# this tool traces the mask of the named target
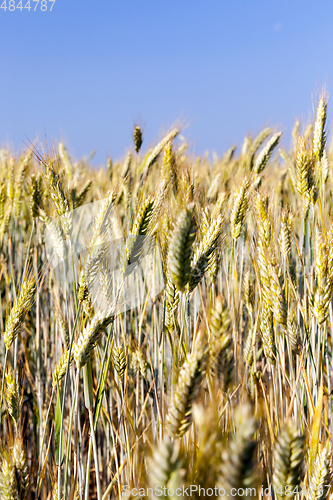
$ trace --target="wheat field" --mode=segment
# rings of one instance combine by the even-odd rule
[[[333,473],[332,442],[333,206],[333,148],[326,138],[327,97],[322,93],[311,124],[295,123],[291,141],[276,130],[265,128],[256,137],[247,136],[239,149],[233,147],[220,158],[194,157],[179,128],[172,129],[156,146],[144,151],[141,127],[134,128],[133,143],[123,161],[108,160],[106,168],[94,169],[87,159],[73,161],[62,142],[53,146],[31,145],[22,156],[4,149],[0,151],[0,280],[1,370],[0,435],[0,499],[33,499],[188,498],[222,498],[229,497],[319,499],[330,498]]]

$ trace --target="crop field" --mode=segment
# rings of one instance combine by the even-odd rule
[[[76,162],[63,144],[30,146],[23,155],[0,149],[0,295],[0,498],[57,500],[139,498],[263,498],[330,499],[333,473],[332,442],[333,206],[333,148],[327,138],[327,97],[322,94],[310,124],[296,122],[291,138],[269,127],[218,157],[194,157],[179,128],[174,128],[154,146],[147,150],[140,127],[134,127],[133,144],[123,161],[108,160],[104,168],[94,169],[86,158]]]

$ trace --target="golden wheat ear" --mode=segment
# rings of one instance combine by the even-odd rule
[[[22,439],[17,437],[15,440],[13,448],[13,462],[15,473],[18,494],[17,498],[22,499],[28,498],[30,482],[29,468],[28,465],[25,451]]]
[[[78,368],[79,369],[83,368],[89,360],[91,353],[108,326],[114,321],[114,312],[111,310],[98,310],[80,334],[73,346],[73,356]]]
[[[189,284],[189,291],[192,292],[200,282],[202,279],[211,262],[211,258],[214,252],[217,251],[220,238],[223,226],[223,217],[218,215],[217,219],[212,221],[207,231],[194,254],[191,262],[191,266]]]
[[[312,153],[319,162],[321,160],[323,155],[326,142],[326,136],[325,129],[327,114],[327,104],[323,95],[319,100],[314,128],[313,134]]]
[[[260,332],[265,356],[269,362],[274,365],[277,351],[276,348],[273,325],[273,316],[270,307],[265,301],[261,310],[260,323]]]
[[[332,456],[324,446],[318,451],[314,465],[313,471],[310,478],[309,483],[311,486],[309,493],[309,500],[325,500],[329,497],[333,476],[333,467]]]
[[[4,393],[8,412],[12,419],[14,424],[15,430],[15,434],[20,433],[20,421],[22,409],[22,393],[18,379],[15,374],[10,364],[8,362],[7,366],[7,370],[5,374],[5,382]]]
[[[295,488],[300,486],[301,480],[301,466],[304,459],[304,436],[300,435],[295,425],[289,421],[287,421],[281,430],[275,446],[273,464],[273,484],[275,493],[278,498],[285,498],[285,486],[291,487],[289,491],[293,492]]]
[[[236,240],[239,238],[243,225],[248,207],[248,196],[249,182],[245,177],[241,186],[235,196],[231,214],[230,218],[231,232],[233,239]]]
[[[291,251],[292,225],[292,219],[293,221],[292,212],[284,210],[282,214],[281,221],[281,227],[279,237],[280,249],[282,254],[284,258],[287,262]]]
[[[166,423],[167,429],[171,437],[181,437],[189,428],[192,422],[192,406],[197,396],[199,389],[207,363],[207,349],[200,340],[194,347],[192,353],[188,355],[184,362],[180,372],[176,389],[170,404],[166,418]]]
[[[174,128],[159,142],[148,156],[144,165],[140,183],[142,185],[145,181],[148,175],[150,168],[154,164],[158,157],[166,146],[179,134],[179,130],[176,128]]]
[[[15,467],[11,460],[7,457],[3,456],[0,468],[0,488],[1,498],[4,500],[12,500],[18,498],[18,489],[15,471]]]
[[[255,487],[258,481],[257,472],[257,465],[255,457],[255,453],[257,445],[254,436],[257,427],[257,423],[256,419],[253,415],[253,410],[250,404],[245,404],[241,407],[238,407],[235,416],[235,421],[236,433],[234,439],[230,442],[229,446],[224,449],[222,456],[220,475],[218,481],[219,486],[225,489],[225,491],[230,491],[234,487],[236,491],[236,498],[241,498],[241,495],[237,496],[237,491],[243,491],[240,489]]]
[[[5,344],[7,350],[9,350],[14,341],[17,337],[21,329],[22,323],[26,314],[30,308],[33,302],[36,289],[36,281],[34,277],[26,277],[23,282],[20,293],[14,304],[6,321],[5,328],[3,336]]]
[[[282,134],[283,133],[279,132],[275,134],[274,134],[272,138],[269,140],[267,144],[263,149],[255,161],[253,169],[256,174],[260,174],[264,169],[268,162],[274,150],[278,144]]]
[[[59,360],[58,364],[54,370],[52,375],[53,381],[53,386],[56,387],[57,385],[62,379],[65,376],[67,368],[69,353],[69,349],[64,349],[66,350],[63,350]],[[71,367],[74,358],[73,353],[71,351],[69,363],[69,367]]]
[[[120,346],[114,346],[112,350],[112,354],[114,369],[116,370],[118,377],[120,381],[123,379],[127,366],[127,362],[126,355],[124,348],[121,344]]]
[[[173,442],[167,435],[163,440],[156,444],[152,451],[152,456],[148,458],[149,481],[151,488],[160,487],[166,487],[166,488],[174,491],[184,484],[184,478],[186,471],[184,467],[184,461],[181,457],[179,443]],[[177,498],[172,496],[171,498]]]
[[[129,275],[134,266],[136,265],[142,255],[149,233],[154,211],[154,199],[150,195],[139,207],[133,225],[130,237],[128,241],[126,250],[127,254],[127,265],[125,275]]]

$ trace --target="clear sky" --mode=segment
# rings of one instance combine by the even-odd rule
[[[97,150],[93,164],[106,163],[106,157],[121,158],[132,143],[133,124],[137,123],[144,128],[144,148],[150,146],[177,120],[187,125],[184,134],[197,154],[215,150],[219,156],[235,142],[241,147],[244,135],[250,132],[254,134],[267,125],[283,129],[285,145],[290,145],[290,134],[295,118],[307,120],[313,111],[321,88],[325,84],[330,93],[333,83],[333,0],[265,0],[56,0],[52,11],[44,12],[31,0],[31,10],[0,10],[0,145],[10,144],[16,149],[22,148],[27,137],[33,141],[38,133],[43,140],[45,131],[49,141],[63,139],[76,159]],[[327,117],[332,117],[330,102]]]

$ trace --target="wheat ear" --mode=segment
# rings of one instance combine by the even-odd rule
[[[236,436],[231,442],[228,449],[224,450],[222,457],[221,476],[219,482],[222,487],[227,491],[231,491],[231,487],[237,490],[241,488],[249,488],[255,484],[256,480],[256,466],[255,457],[256,443],[254,436],[257,425],[252,408],[248,403],[243,406],[238,408],[235,416],[236,432]],[[234,498],[242,498],[240,495]]]
[[[300,485],[301,477],[301,467],[304,456],[304,436],[300,436],[294,424],[288,421],[282,428],[277,440],[274,452],[274,457],[273,461],[274,465],[273,482],[275,493],[278,498],[285,498],[284,494],[285,486],[290,486],[291,493],[296,487]],[[282,485],[283,494],[278,493],[279,489]],[[293,492],[289,496],[294,497]]]
[[[23,441],[21,438],[17,437],[15,440],[13,448],[13,464],[15,472],[16,484],[17,489],[18,493],[18,499],[27,499],[28,497],[30,481],[28,465],[24,448]]]
[[[18,499],[18,491],[16,478],[15,473],[15,468],[11,461],[7,458],[3,457],[1,466],[0,471],[0,491],[2,500],[9,500]]]
[[[141,180],[141,184],[144,182],[147,177],[150,168],[157,159],[160,154],[168,143],[174,139],[179,133],[179,131],[176,127],[175,129],[171,130],[155,147],[151,153],[149,155],[146,160],[143,171]]]
[[[325,127],[327,114],[327,105],[325,101],[325,97],[323,95],[319,101],[317,109],[316,119],[314,127],[313,135],[313,139],[312,150],[313,154],[318,161],[320,161],[323,155],[324,150],[326,141]]]
[[[222,230],[223,219],[222,216],[218,216],[216,220],[211,223],[209,228],[203,238],[198,248],[195,252],[192,258],[189,285],[189,289],[191,293],[200,282],[206,271],[210,262],[210,258],[218,246],[219,240]]]
[[[328,452],[326,448],[323,448],[318,452],[311,477],[309,483],[309,500],[326,500],[329,496],[333,475],[333,469],[332,456]]]
[[[250,170],[254,169],[253,168],[254,161],[255,155],[258,150],[263,143],[269,136],[272,132],[272,128],[265,128],[260,132],[249,147],[247,153],[249,158],[249,162],[248,160]]]
[[[51,196],[55,206],[58,214],[61,219],[61,223],[65,234],[68,236],[70,235],[72,228],[72,213],[70,210],[69,203],[66,196],[59,176],[56,172],[52,163],[50,161],[49,164],[44,164],[45,172],[45,177],[48,183],[51,190]]]
[[[186,358],[179,374],[178,383],[169,407],[166,419],[167,430],[172,437],[180,437],[188,430],[192,420],[192,405],[196,397],[201,382],[207,359],[207,352],[199,340],[192,353]]]
[[[4,183],[1,183],[0,186],[0,221],[3,221],[5,213],[6,192],[6,187]]]
[[[79,369],[85,366],[96,344],[101,337],[105,330],[114,320],[114,313],[110,310],[101,311],[97,311],[92,319],[80,334],[73,347],[73,356]]]
[[[27,312],[30,308],[33,302],[36,286],[34,277],[29,279],[25,279],[22,285],[20,293],[14,305],[11,310],[9,315],[6,321],[5,330],[3,335],[5,344],[7,350],[9,350],[12,344],[20,332],[22,323]]]
[[[193,206],[191,205],[183,211],[178,218],[170,244],[169,248],[168,263],[168,267],[171,279],[178,291],[183,292],[190,278],[191,272],[191,262],[192,246],[195,238],[196,228],[193,216]]]
[[[155,486],[166,487],[170,492],[173,491],[174,493],[167,497],[171,500],[176,500],[177,496],[175,494],[176,489],[182,484],[185,474],[185,470],[183,466],[183,461],[179,456],[179,444],[171,441],[171,439],[167,436],[153,448],[152,456],[148,460],[149,482],[153,490]],[[156,495],[152,498],[158,498]]]
[[[257,174],[261,173],[264,169],[268,161],[271,156],[273,151],[277,145],[279,141],[281,136],[281,132],[277,132],[279,133],[274,134],[272,138],[270,139],[257,158],[254,165],[254,170],[256,174]]]
[[[149,234],[150,227],[154,212],[154,200],[152,197],[148,197],[140,206],[134,221],[130,237],[127,243],[126,251],[127,253],[127,259],[126,276],[130,274],[142,255],[144,248],[144,246],[147,240],[146,238]]]
[[[19,426],[19,420],[21,416],[22,400],[20,388],[15,376],[9,364],[7,371],[5,375],[5,385],[4,392],[8,411],[14,423],[16,431]]]
[[[249,182],[245,178],[242,185],[238,191],[235,196],[232,210],[230,218],[231,229],[231,233],[234,240],[238,239],[241,233],[242,228],[245,218],[248,206],[248,194]]]
[[[271,364],[275,364],[276,346],[274,337],[273,322],[272,314],[270,306],[265,301],[261,310],[260,323],[260,332],[263,346],[265,355],[267,359]]]
[[[114,346],[112,352],[113,364],[116,371],[118,375],[120,381],[123,379],[127,365],[127,361],[126,356],[123,345],[117,346],[119,347]]]
[[[52,375],[53,379],[53,386],[55,387],[57,384],[65,376],[67,368],[69,353],[69,349],[67,349],[62,351],[58,364],[54,370]],[[73,361],[73,352],[72,350],[69,363],[69,367],[72,365]]]
[[[139,126],[135,126],[133,135],[133,139],[136,153],[139,153],[140,150],[143,142],[142,131],[140,127]]]

